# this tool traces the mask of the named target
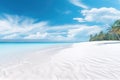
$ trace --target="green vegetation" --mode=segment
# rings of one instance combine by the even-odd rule
[[[95,41],[108,40],[120,40],[120,20],[116,20],[118,21],[115,21],[113,25],[112,25],[110,29],[109,28],[107,32],[100,31],[102,32],[99,33],[94,35],[90,35],[90,37],[89,41]]]

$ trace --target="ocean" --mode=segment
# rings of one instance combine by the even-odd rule
[[[8,61],[12,59],[14,60],[14,59],[23,57],[23,56],[32,52],[40,51],[41,50],[51,47],[61,46],[70,44],[72,43],[0,43],[0,63],[6,61]]]

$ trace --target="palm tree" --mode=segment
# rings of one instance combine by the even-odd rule
[[[120,39],[120,20],[116,20],[118,21],[114,21],[116,22],[114,23],[109,31],[110,33],[115,34],[119,41]]]

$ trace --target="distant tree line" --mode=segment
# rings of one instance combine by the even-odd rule
[[[116,20],[118,21],[115,21],[113,25],[106,31],[108,32],[104,32],[102,31],[97,34],[93,35],[90,35],[90,37],[89,41],[95,41],[108,40],[120,40],[120,20]]]

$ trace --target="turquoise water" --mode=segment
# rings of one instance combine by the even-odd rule
[[[9,54],[13,52],[14,52],[18,51],[16,52],[21,51],[25,51],[32,50],[30,51],[34,50],[39,49],[46,47],[48,47],[56,44],[49,44],[35,43],[0,43],[0,54]]]
[[[21,52],[30,51],[35,51],[36,50],[45,48],[58,45],[64,45],[68,43],[0,43],[0,54],[6,54],[17,53]],[[21,53],[21,54],[22,54],[23,53]]]
[[[34,52],[38,50],[42,50],[44,48],[55,46],[61,45],[65,45],[69,43],[0,43],[0,61],[4,59],[9,59],[13,57],[17,57],[15,58],[23,56],[24,54],[28,54],[32,52]]]

